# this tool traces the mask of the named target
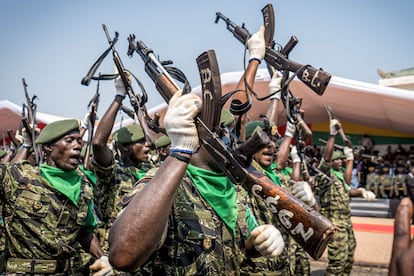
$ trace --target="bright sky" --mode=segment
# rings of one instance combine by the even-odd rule
[[[195,58],[205,50],[215,49],[221,73],[243,70],[243,45],[232,36],[222,21],[214,25],[215,14],[218,10],[238,24],[245,23],[247,29],[254,34],[263,22],[261,10],[269,1],[225,0],[198,1],[194,0],[177,1],[155,0],[149,1],[125,0],[121,1],[93,0],[58,1],[54,0],[1,0],[0,5],[0,31],[2,42],[0,54],[1,100],[8,100],[20,105],[25,102],[22,78],[27,80],[29,95],[37,95],[38,111],[66,117],[82,119],[87,111],[87,104],[96,91],[96,81],[85,87],[79,83],[96,59],[109,46],[101,24],[106,24],[112,37],[117,30],[121,36],[116,47],[126,68],[132,71],[140,79],[149,95],[148,109],[163,102],[150,79],[143,70],[144,65],[138,54],[131,58],[127,56],[127,36],[132,33],[150,47],[161,60],[173,60],[175,65],[185,73],[193,88],[200,84]],[[270,2],[274,5],[276,21],[275,41],[284,46],[293,34],[298,38],[299,42],[290,55],[290,59],[303,64],[309,64],[317,68],[321,68],[335,76],[377,84],[379,79],[377,67],[389,71],[414,67],[413,49],[414,37],[412,33],[414,2],[409,0],[355,0],[341,1],[319,0],[278,0]],[[102,115],[114,97],[115,92],[113,81],[101,82],[101,100],[97,114]],[[113,59],[109,55],[97,71],[104,74],[113,73]]]

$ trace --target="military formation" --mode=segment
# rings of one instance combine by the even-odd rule
[[[162,122],[165,132],[153,132],[150,140],[146,128],[138,120],[114,130],[115,122],[129,95],[130,72],[125,71],[123,77],[117,71],[114,78],[114,99],[107,108],[95,129],[94,112],[89,112],[82,121],[75,119],[60,120],[49,124],[40,131],[34,121],[23,127],[14,135],[18,143],[2,151],[0,169],[1,247],[0,270],[5,275],[272,275],[311,275],[309,251],[294,236],[301,234],[304,241],[313,235],[313,229],[308,229],[299,221],[298,228],[288,229],[289,210],[279,209],[278,196],[264,198],[243,185],[243,180],[235,182],[222,170],[212,150],[199,132],[199,115],[205,106],[201,96],[178,89],[169,101],[167,110]],[[216,134],[224,146],[231,148],[264,133],[263,144],[245,158],[254,172],[260,173],[273,185],[284,190],[307,210],[315,210],[332,223],[334,231],[330,233],[326,244],[329,260],[325,275],[351,275],[356,244],[350,217],[350,197],[361,197],[372,202],[386,185],[376,185],[383,177],[367,175],[367,189],[352,186],[351,181],[355,150],[347,144],[342,150],[335,149],[335,139],[343,130],[340,121],[334,117],[330,119],[326,146],[322,157],[311,170],[303,128],[298,121],[288,119],[283,135],[276,125],[279,107],[286,99],[282,92],[288,86],[286,72],[273,71],[269,85],[268,109],[261,119],[250,120],[247,113],[233,112],[231,108],[220,107],[220,132]],[[263,26],[250,37],[245,45],[248,56],[247,68],[234,90],[244,93],[234,93],[230,98],[242,102],[249,98],[257,71],[266,56],[265,30]],[[408,194],[400,180],[389,192]]]

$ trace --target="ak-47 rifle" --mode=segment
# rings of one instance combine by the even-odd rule
[[[353,146],[351,140],[345,134],[341,125],[335,125],[336,130],[337,130],[341,137],[345,145],[351,148],[353,148]],[[335,117],[334,116],[331,107],[324,104],[325,109],[328,114],[330,120],[334,119],[338,119]]]
[[[25,80],[25,78],[22,78],[22,82],[23,84],[26,101],[25,108],[27,112],[27,119],[26,117],[22,118],[22,122],[24,126],[27,133],[29,134],[32,141],[33,149],[35,153],[36,163],[36,164],[40,164],[41,160],[41,152],[39,148],[36,144],[35,142],[37,133],[36,132],[37,125],[36,116],[37,110],[37,106],[34,102],[34,100],[38,97],[34,94],[32,98],[30,98],[27,90],[27,86],[28,86]]]
[[[293,61],[289,60],[283,52],[284,51],[278,51],[268,46],[266,49],[265,60],[277,70],[281,71],[286,70],[295,73],[302,82],[319,95],[323,94],[330,80],[331,75],[321,69],[319,70],[309,65],[303,65]],[[216,12],[216,17],[215,24],[221,19],[225,22],[229,31],[244,45],[246,44],[251,35],[244,25],[240,26],[236,24],[220,12]]]
[[[219,127],[220,112],[224,103],[216,104],[221,101],[221,89],[220,74],[213,50],[209,50],[200,55],[197,60],[203,91],[203,106],[201,114],[196,117],[196,124],[201,142],[208,151],[216,160],[219,167],[233,183],[244,185],[252,194],[262,197],[268,205],[271,211],[278,217],[282,224],[292,236],[313,258],[318,259],[324,251],[328,242],[336,228],[329,220],[313,209],[292,196],[282,188],[276,185],[265,175],[255,170],[250,164],[252,153],[269,142],[269,138],[263,131],[259,131],[243,144],[235,149],[224,144],[218,133],[223,133]],[[154,82],[158,90],[167,102],[179,89],[160,62],[156,59],[150,58],[147,54],[152,54],[152,50],[147,47],[143,42],[130,43],[140,55],[145,63],[146,71]],[[128,51],[131,55],[133,51]]]
[[[99,88],[100,86],[100,80],[98,80],[97,83],[96,93],[90,101],[87,106],[88,109],[90,109],[89,113],[88,136],[85,155],[84,160],[84,167],[89,170],[90,164],[90,156],[92,145],[92,141],[94,134],[96,118],[97,118],[97,112],[99,104],[100,96]]]
[[[113,79],[119,75],[124,85],[135,114],[135,121],[138,121],[142,129],[147,143],[150,147],[154,147],[154,139],[151,134],[150,130],[157,132],[162,132],[155,120],[151,118],[148,114],[145,104],[148,98],[145,90],[141,82],[129,71],[123,65],[115,46],[116,42],[118,41],[119,33],[115,31],[115,37],[112,39],[105,24],[102,24],[103,29],[110,47],[102,54],[89,70],[87,75],[82,79],[81,84],[88,85],[97,69],[109,52],[112,52],[113,60],[115,64],[118,74],[114,75],[102,75],[100,79]],[[127,74],[132,75],[137,82],[142,91],[143,95],[136,94],[134,91]]]
[[[367,154],[364,154],[362,149],[356,148],[354,148],[354,153],[356,157],[369,159],[372,162],[376,164],[380,164],[383,160],[384,159],[380,156],[371,155]],[[336,144],[334,144],[334,147],[335,149],[343,151],[344,147],[344,146]],[[317,139],[322,143],[327,144],[328,142],[328,141],[321,138]]]

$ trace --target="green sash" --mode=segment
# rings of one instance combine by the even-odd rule
[[[276,173],[272,170],[277,167],[277,165],[273,163],[270,166],[266,167],[262,167],[265,173],[276,185],[281,186],[281,183],[279,177],[275,174]]]
[[[343,184],[346,191],[349,192],[351,188],[345,181],[343,174],[341,171],[337,171],[332,168],[330,170],[331,174],[334,174]]]
[[[186,171],[188,176],[190,177],[202,196],[210,205],[231,231],[233,235],[235,235],[238,212],[237,199],[237,193],[233,184],[223,173],[218,173],[200,168],[189,164]]]
[[[63,194],[67,197],[78,207],[78,202],[81,191],[81,177],[76,170],[68,171],[61,170],[61,169],[43,164],[40,164],[40,170],[41,174],[48,182],[50,184],[57,190]]]

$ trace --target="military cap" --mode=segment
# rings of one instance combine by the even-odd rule
[[[2,150],[0,150],[0,158],[2,158],[8,153],[6,151]]]
[[[155,144],[156,149],[157,148],[161,148],[167,146],[171,144],[171,142],[170,138],[166,135],[164,135],[160,136],[157,140],[156,138]]]
[[[341,159],[345,158],[345,156],[343,152],[339,150],[335,150],[332,155],[332,156],[331,160],[333,161],[334,160]]]
[[[113,141],[114,141],[121,144],[127,144],[137,142],[141,140],[145,137],[142,129],[139,125],[135,124],[131,124],[131,125],[126,126],[119,129],[113,133],[112,137]]]
[[[253,135],[257,128],[265,129],[265,123],[262,121],[252,121],[247,124],[246,125],[246,137],[247,139],[251,137]],[[276,135],[277,133],[277,128],[273,122],[271,122],[270,124],[271,130],[270,128],[271,133],[267,133],[271,135]]]
[[[221,123],[225,126],[230,126],[234,121],[234,117],[232,113],[228,110],[226,108],[222,108],[221,113],[220,119],[220,123]]]
[[[79,130],[79,121],[75,119],[64,119],[66,120],[61,120],[50,123],[43,129],[38,137],[35,142],[35,143],[39,144],[43,144],[51,142],[56,140],[73,130]]]

